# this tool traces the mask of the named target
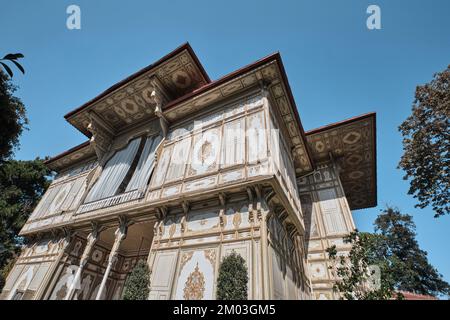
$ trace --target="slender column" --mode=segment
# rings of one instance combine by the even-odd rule
[[[79,267],[71,284],[66,295],[64,300],[68,300],[72,299],[75,290],[75,286],[79,283],[82,272],[89,259],[90,254],[94,246],[97,241],[99,234],[99,229],[97,223],[92,223],[92,229],[91,233],[87,236],[87,242],[85,248],[81,257]]]
[[[268,216],[264,211],[261,218],[261,239],[262,253],[262,257],[261,261],[263,272],[263,299],[270,299],[269,280],[268,270],[269,268],[269,260],[268,247],[269,245],[267,235],[268,237],[268,230],[267,226]]]
[[[257,187],[256,186],[255,190],[257,194],[257,217],[259,221],[260,225],[261,258],[262,278],[263,289],[262,292],[262,299],[270,299],[270,286],[269,263],[269,254],[268,249],[269,245],[268,236],[268,227],[267,225],[269,217],[269,214],[266,209],[263,210],[261,205],[263,200],[263,194],[261,188]]]
[[[251,227],[251,244],[252,248],[251,249],[252,260],[251,270],[250,274],[252,278],[252,287],[250,291],[250,299],[259,299],[256,295],[257,288],[256,287],[258,282],[257,279],[259,276],[259,270],[256,270],[256,253],[254,237],[255,231],[255,224],[257,224],[258,214],[260,208],[254,209],[254,196],[251,187],[247,187],[246,189],[248,196],[248,202],[249,220]],[[258,189],[258,186],[254,187]],[[260,204],[259,200],[257,203]],[[254,276],[256,272],[256,277]],[[258,191],[257,192],[259,195]]]
[[[96,300],[100,300],[102,295],[105,288],[106,283],[113,264],[117,260],[118,250],[122,241],[125,239],[127,231],[127,221],[121,217],[119,226],[115,232],[115,240],[108,258],[108,264],[104,275],[97,294]]]

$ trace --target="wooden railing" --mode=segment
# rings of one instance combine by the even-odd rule
[[[77,214],[83,213],[95,210],[109,207],[113,206],[130,201],[139,199],[144,197],[145,192],[138,190],[134,190],[128,192],[113,196],[103,199],[94,201],[81,205],[77,211]]]

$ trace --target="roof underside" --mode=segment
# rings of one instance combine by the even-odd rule
[[[327,161],[332,157],[336,160],[340,171],[340,177],[350,208],[355,210],[377,206],[377,187],[376,164],[376,113],[369,113],[364,115],[353,118],[306,132],[307,139],[313,159],[317,163]]]

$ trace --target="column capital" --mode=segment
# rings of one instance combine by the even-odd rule
[[[115,238],[109,257],[109,263],[113,263],[118,253],[118,250],[122,241],[126,238],[129,221],[125,216],[119,216],[119,225],[115,232]]]
[[[92,230],[88,235],[86,239],[87,240],[85,248],[82,255],[80,259],[80,265],[83,266],[87,263],[88,260],[93,247],[97,241],[99,236],[99,227],[97,223],[95,222],[91,222]]]
[[[71,228],[63,227],[59,230],[62,232],[62,236],[59,243],[59,248],[64,250],[67,248],[71,241],[74,234],[74,232]]]

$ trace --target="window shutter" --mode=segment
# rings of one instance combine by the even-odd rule
[[[84,176],[79,178],[74,181],[70,190],[68,194],[65,199],[64,203],[62,204],[60,208],[62,211],[66,211],[70,210],[75,199],[79,194],[84,183],[86,178],[86,176]]]
[[[110,197],[115,195],[119,187],[127,174],[136,154],[140,144],[141,138],[138,138],[133,140],[123,149],[116,152],[112,158],[108,161],[95,185],[92,188],[86,198],[85,202],[90,202]]]
[[[141,155],[137,166],[135,171],[131,179],[126,188],[126,192],[134,190],[138,190],[143,191],[147,185],[149,179],[152,172],[154,168],[155,158],[155,150],[163,138],[160,136],[156,136],[154,137],[148,137]]]

